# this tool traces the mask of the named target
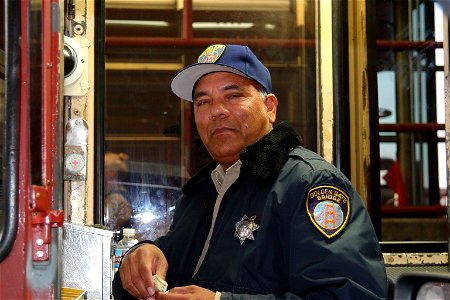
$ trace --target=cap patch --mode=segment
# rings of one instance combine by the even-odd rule
[[[306,206],[308,214],[312,222],[317,229],[328,238],[331,238],[335,236],[345,228],[350,214],[350,200],[348,194],[340,189],[333,186],[318,186],[309,190],[306,201]]]
[[[226,45],[222,45],[218,44],[216,45],[212,45],[207,48],[198,58],[198,63],[214,63],[220,58],[224,51],[226,47]]]

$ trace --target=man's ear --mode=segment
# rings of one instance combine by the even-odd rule
[[[270,93],[271,94],[268,94],[265,100],[265,104],[267,108],[267,112],[269,117],[269,119],[272,124],[274,123],[276,119],[276,115],[278,103],[278,99],[277,98],[274,94]]]

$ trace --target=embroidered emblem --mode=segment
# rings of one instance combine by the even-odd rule
[[[350,200],[348,194],[340,189],[333,186],[318,186],[309,190],[307,195],[306,206],[308,214],[312,222],[317,229],[328,238],[331,238],[335,236],[345,228],[350,214]]]
[[[226,47],[227,46],[218,44],[216,45],[212,45],[207,48],[198,58],[198,63],[214,63],[220,58],[224,51]]]
[[[254,221],[256,217],[257,216],[247,217],[245,214],[240,221],[236,223],[235,228],[236,230],[234,236],[239,238],[241,245],[244,243],[245,239],[247,239],[254,240],[253,231],[257,230],[260,227]]]

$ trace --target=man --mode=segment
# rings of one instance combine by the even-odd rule
[[[202,140],[215,162],[208,165],[191,178],[183,188],[183,194],[177,206],[169,233],[154,242],[144,241],[131,250],[124,259],[114,282],[114,295],[116,299],[139,298],[178,299],[382,299],[387,297],[387,280],[381,252],[369,217],[359,196],[343,174],[316,154],[300,146],[301,139],[287,123],[275,124],[278,99],[271,92],[271,80],[269,72],[248,47],[237,45],[212,45],[201,54],[197,63],[185,68],[174,77],[171,86],[174,93],[181,98],[193,102],[195,122]],[[167,293],[155,292],[152,274],[167,280],[170,289]]]

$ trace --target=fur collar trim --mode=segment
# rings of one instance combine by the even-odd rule
[[[272,131],[254,144],[248,146],[241,151],[240,158],[243,165],[248,171],[253,179],[262,185],[269,185],[273,183],[278,176],[280,170],[286,161],[288,152],[302,143],[301,138],[287,122],[283,122],[274,126]]]

